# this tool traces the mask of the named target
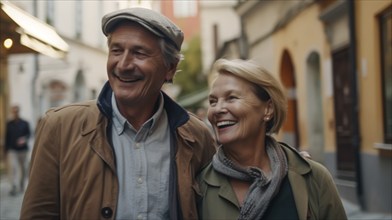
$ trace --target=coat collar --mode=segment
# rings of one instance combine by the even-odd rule
[[[290,170],[301,175],[304,175],[310,172],[311,171],[311,167],[308,161],[299,154],[298,150],[297,150],[290,146],[282,142],[279,142],[286,155],[288,161],[289,169]]]
[[[164,102],[164,108],[167,112],[169,123],[171,130],[173,130],[183,125],[189,120],[189,116],[186,110],[179,105],[174,101],[166,94],[161,90],[163,96]],[[112,116],[112,111],[111,98],[113,91],[108,81],[107,81],[102,89],[97,101],[97,105],[101,113],[110,120]]]
[[[219,196],[225,199],[231,203],[239,208],[239,204],[235,194],[229,181],[227,177],[215,171],[212,166],[212,162],[205,168],[207,171],[203,176],[203,180],[210,186],[219,188],[219,193],[218,191]]]
[[[297,150],[284,143],[280,142],[279,142],[286,155],[288,162],[290,172],[293,172],[302,176],[310,172],[311,171],[311,167],[308,161],[301,156]],[[209,185],[216,186],[221,186],[222,180],[226,178],[224,176],[217,172],[213,172],[213,170],[211,162],[207,169],[208,170],[210,170],[204,175],[204,179]]]
[[[305,178],[302,178],[311,171],[311,167],[308,161],[301,156],[297,150],[291,147],[284,143],[279,143],[284,151],[287,157],[289,168],[288,176],[290,182],[295,190],[293,190],[294,197],[299,215],[300,219],[306,219],[307,207],[308,194],[307,194]],[[206,167],[206,171],[203,176],[203,180],[209,185],[213,187],[219,187],[219,195],[234,204],[238,206],[238,203],[234,193],[228,180],[225,176],[215,171],[212,166],[212,162]]]

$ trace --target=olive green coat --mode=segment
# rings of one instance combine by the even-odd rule
[[[289,167],[288,176],[291,185],[299,220],[309,219],[316,220],[321,219],[342,220],[347,219],[343,206],[336,187],[330,174],[326,168],[320,164],[314,161],[306,159],[300,156],[296,150],[283,144],[283,148],[288,160]],[[200,187],[201,193],[201,197],[198,203],[201,218],[206,220],[209,219],[237,219],[239,215],[239,206],[234,192],[227,178],[216,172],[211,165],[205,168],[199,176]]]

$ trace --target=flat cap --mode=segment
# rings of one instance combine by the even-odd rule
[[[163,15],[155,11],[149,9],[143,8],[128,8],[126,9],[118,10],[107,14],[103,16],[102,21],[102,30],[106,37],[110,33],[117,23],[123,20],[127,20],[131,21],[136,22],[144,27],[156,35],[164,39],[175,46],[180,52],[184,36],[183,32],[176,26],[173,22]]]

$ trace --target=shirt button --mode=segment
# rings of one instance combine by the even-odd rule
[[[139,184],[142,184],[143,182],[142,178],[140,176],[137,181]]]
[[[140,143],[136,143],[136,148],[139,149],[140,147]]]
[[[113,214],[113,213],[112,209],[108,207],[105,207],[101,209],[101,213],[104,218],[111,218]]]
[[[142,214],[139,214],[137,217],[138,220],[142,220],[143,218]]]

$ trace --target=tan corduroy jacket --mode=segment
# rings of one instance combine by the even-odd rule
[[[36,140],[32,155],[29,183],[25,195],[21,211],[21,219],[55,219],[84,220],[115,219],[119,189],[116,171],[115,158],[107,133],[107,128],[110,124],[109,120],[97,106],[97,102],[91,101],[85,103],[70,105],[49,111],[39,124],[36,133]],[[173,218],[196,219],[197,215],[195,199],[196,182],[195,176],[210,160],[215,151],[215,142],[203,122],[194,116],[190,116],[169,98],[165,95],[165,107],[168,117],[172,135],[171,143],[175,144],[175,175],[176,179],[175,186],[169,195],[179,195],[174,198],[170,198],[169,204]]]

